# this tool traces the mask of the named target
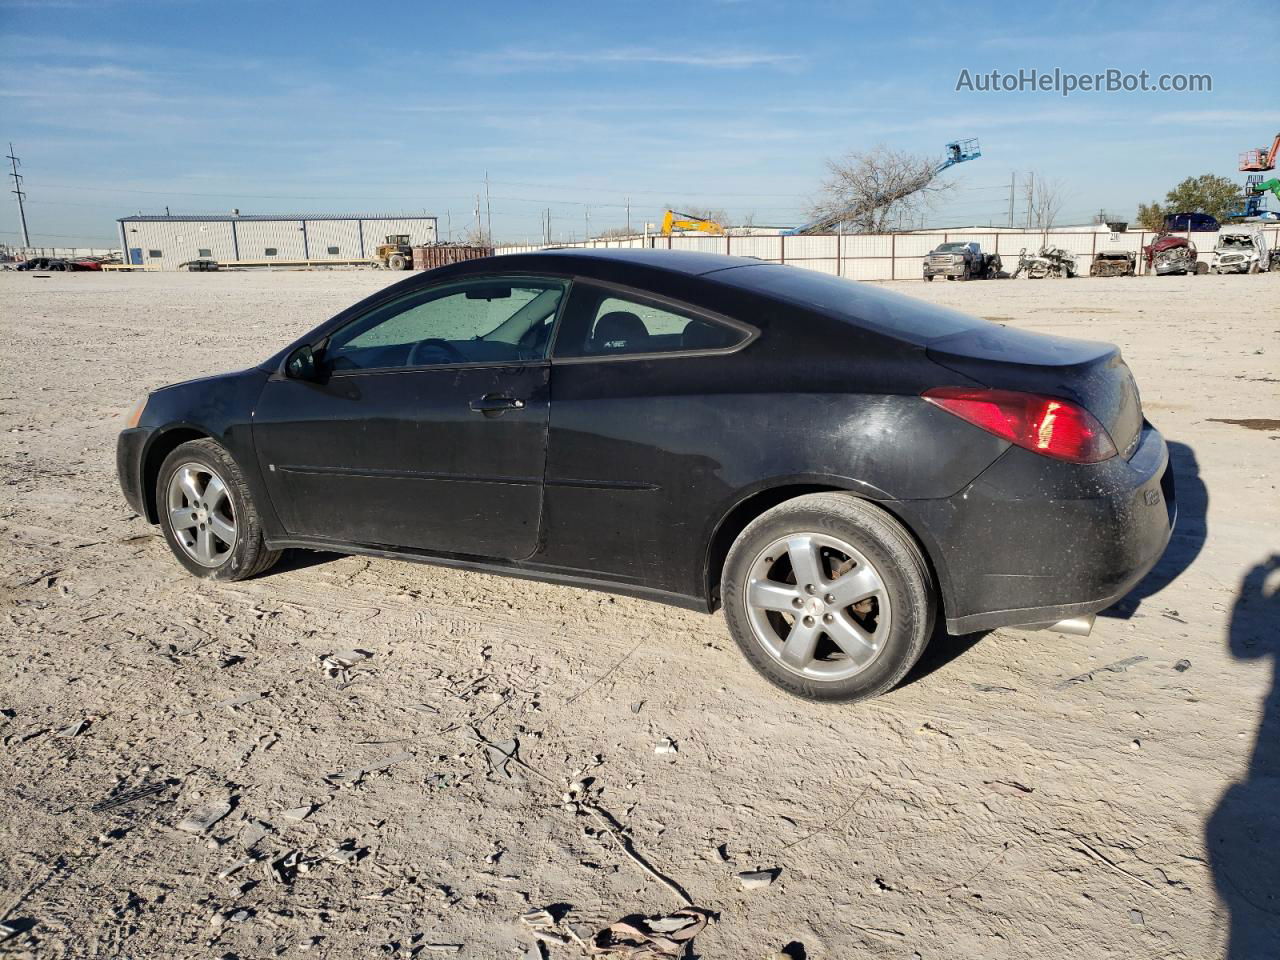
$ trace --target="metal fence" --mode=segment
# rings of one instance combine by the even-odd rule
[[[939,244],[949,242],[978,242],[984,251],[1000,254],[1006,271],[1012,271],[1022,250],[1035,254],[1042,246],[1061,248],[1076,256],[1077,272],[1086,275],[1096,253],[1127,251],[1139,253],[1159,235],[1143,231],[1119,233],[966,230],[870,235],[841,235],[783,236],[779,235],[713,236],[642,236],[591,240],[586,242],[497,247],[496,254],[531,252],[551,247],[592,248],[634,248],[688,250],[751,257],[769,262],[784,263],[859,280],[922,279],[922,259]],[[1203,260],[1212,251],[1217,239],[1216,231],[1189,234]],[[1275,249],[1280,240],[1280,226],[1264,228],[1269,249]]]

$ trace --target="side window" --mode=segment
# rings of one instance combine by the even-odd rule
[[[264,250],[264,256],[271,257],[277,256],[278,252],[277,248],[273,247],[266,247]]]
[[[340,251],[339,247],[335,246],[327,246],[327,254],[334,256],[339,255]]]
[[[197,252],[198,257],[205,258],[212,258],[212,252],[210,248],[199,248]]]
[[[748,332],[667,305],[622,295],[584,285],[575,287],[575,298],[582,297],[573,307],[574,323],[568,324],[557,341],[556,357],[582,357],[682,352],[732,348],[747,338]]]
[[[148,254],[149,258],[157,259],[162,258],[163,255],[161,250],[155,249],[149,249]]]
[[[552,330],[567,285],[566,281],[523,278],[486,278],[420,290],[378,307],[331,335],[323,360],[333,371],[431,366],[464,363],[503,363],[544,359]]]

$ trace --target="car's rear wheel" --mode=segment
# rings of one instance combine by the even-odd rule
[[[850,701],[875,697],[899,683],[922,653],[933,630],[937,604],[931,576],[922,553],[908,532],[882,509],[848,494],[824,493],[800,496],[768,511],[746,527],[729,550],[722,579],[723,605],[731,633],[749,662],[771,682],[793,694],[813,700]]]
[[[281,552],[266,548],[258,513],[238,465],[224,447],[209,438],[184,443],[171,452],[161,465],[157,481],[156,501],[160,524],[170,549],[189,572],[203,578],[232,581],[259,575],[277,562]]]

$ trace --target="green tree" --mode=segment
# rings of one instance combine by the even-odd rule
[[[1205,213],[1221,221],[1227,218],[1229,213],[1239,207],[1241,187],[1228,178],[1210,174],[1206,174],[1196,177],[1188,177],[1167,193],[1166,197],[1168,213],[1196,212]]]
[[[1145,231],[1156,232],[1163,230],[1166,211],[1159,202],[1153,202],[1149,204],[1143,203],[1138,204],[1138,210],[1136,219],[1140,227]]]

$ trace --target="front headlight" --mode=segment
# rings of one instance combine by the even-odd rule
[[[131,429],[137,427],[146,406],[148,397],[143,397],[132,409],[127,418],[126,428]]]

